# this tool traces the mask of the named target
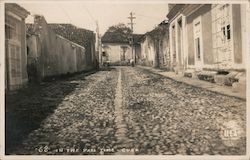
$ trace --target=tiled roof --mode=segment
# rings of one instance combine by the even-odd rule
[[[140,42],[142,38],[144,35],[142,34],[133,34],[134,45],[135,44],[140,44]]]
[[[52,23],[54,24],[48,24],[49,28],[51,29],[57,34],[75,43],[85,47],[86,48],[93,39],[95,35],[94,35],[93,31],[91,31],[86,29],[78,28],[75,26],[71,24],[56,24]],[[26,26],[26,32],[30,34],[36,34],[32,31],[34,31],[34,24],[27,23]]]
[[[156,38],[160,38],[167,35],[168,37],[169,27],[168,29],[169,25],[168,23],[161,23],[161,24],[157,26],[157,27],[150,31],[144,34],[144,35],[141,39],[141,41],[144,41],[146,36],[149,36],[154,39]]]
[[[31,13],[19,5],[15,3],[5,3],[5,7],[6,11],[8,10],[23,18],[25,18]]]
[[[115,32],[107,32],[103,35],[102,40],[102,42],[105,43],[129,43],[129,38],[127,37],[130,37],[123,34]],[[138,43],[143,36],[143,34],[133,34],[134,43]]]
[[[102,37],[101,39],[103,43],[129,43],[129,39],[128,36],[127,36],[124,34],[117,32],[105,32],[105,33]]]
[[[177,13],[178,15],[178,12],[186,5],[184,4],[177,4],[172,6],[171,5],[171,9],[167,15],[167,17],[170,21]]]
[[[63,24],[51,23],[47,25],[57,34],[75,43],[85,47],[86,48],[90,45],[91,41],[95,38],[94,32],[86,29],[80,28],[79,28],[71,24]]]

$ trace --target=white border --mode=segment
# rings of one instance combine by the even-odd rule
[[[0,107],[1,105],[0,112],[0,128],[1,126],[0,139],[0,158],[0,160],[3,154],[4,156],[5,145],[4,147],[5,137],[4,139],[5,135],[5,95],[4,91],[5,87],[5,74],[4,70],[5,64],[4,58],[5,60],[5,41],[4,36],[0,36],[0,73],[0,97]],[[5,14],[4,13],[4,3],[0,0],[0,35],[5,35],[5,25],[2,25],[5,23],[4,18]]]
[[[1,129],[0,138],[1,143],[0,144],[0,159],[8,160],[12,159],[13,160],[21,159],[30,160],[36,160],[49,159],[56,160],[54,159],[62,160],[66,160],[70,159],[77,160],[75,159],[102,160],[108,160],[106,159],[114,160],[119,159],[123,160],[127,159],[132,160],[146,159],[150,160],[154,159],[165,160],[167,159],[172,160],[186,159],[191,160],[199,160],[203,159],[212,160],[218,159],[220,160],[224,159],[231,160],[250,160],[250,140],[249,136],[250,130],[250,112],[249,105],[250,101],[247,99],[247,127],[247,154],[244,156],[214,156],[210,155],[196,156],[183,156],[179,155],[169,156],[161,156],[163,155],[151,156],[147,155],[143,156],[132,156],[128,155],[122,156],[118,156],[114,155],[110,156],[66,156],[59,155],[55,156],[25,156],[17,155],[19,156],[9,155],[4,155],[5,148],[4,147],[4,134],[5,126],[4,122],[5,118],[5,98],[4,94],[5,86],[4,88],[5,83],[4,78],[5,74],[4,73],[4,63],[5,65],[4,59],[5,59],[4,55],[5,51],[4,28],[4,3],[21,3],[19,2],[26,3],[140,3],[150,3],[148,4],[159,3],[163,4],[172,3],[184,3],[195,4],[199,3],[200,4],[215,3],[220,4],[224,3],[241,4],[246,4],[247,8],[246,23],[246,37],[250,37],[249,27],[250,21],[250,14],[249,1],[245,0],[202,0],[204,1],[196,0],[136,0],[91,0],[81,0],[83,1],[75,0],[40,0],[0,0],[0,35],[4,35],[0,37],[0,78],[0,93],[1,97],[0,104],[1,108],[0,113],[0,125]],[[246,38],[247,47],[246,52],[246,64],[247,81],[250,82],[250,44],[249,38]],[[247,97],[250,97],[250,86],[247,82]]]
[[[235,4],[241,4],[250,2],[247,0],[201,0],[203,1],[199,0],[0,0],[6,3],[21,3],[19,2],[26,3],[118,3],[125,4],[132,3],[130,4],[136,3],[141,4],[139,3],[146,4],[144,3],[152,4],[157,3],[166,4],[170,3],[177,4],[187,4],[185,3],[194,4],[206,4],[211,3],[222,4],[226,3]]]

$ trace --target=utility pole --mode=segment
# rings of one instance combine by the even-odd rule
[[[133,17],[133,13],[131,11],[130,13],[130,17],[127,18],[130,19],[130,23],[127,23],[131,25],[131,28],[133,34],[133,25],[136,23],[133,23],[133,20],[137,17]]]
[[[101,37],[99,33],[99,28],[98,21],[96,21],[96,48],[98,56],[99,62],[99,68],[102,68],[102,50]]]
[[[133,35],[133,25],[136,23],[133,23],[133,20],[137,18],[135,17],[134,17],[132,12],[130,12],[130,16],[128,18],[130,21],[131,22],[127,24],[131,25],[131,32],[132,30],[131,39],[131,44],[132,52],[132,56],[134,60],[135,63],[136,57],[134,51],[133,47],[134,49],[133,42],[134,44]]]

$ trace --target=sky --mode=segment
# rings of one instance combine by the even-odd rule
[[[28,2],[17,3],[32,14],[25,20],[29,23],[33,23],[33,17],[32,15],[36,14],[43,15],[48,23],[70,23],[78,27],[88,29],[96,32],[96,22],[98,22],[100,33],[102,36],[109,27],[116,24],[121,23],[128,25],[129,21],[128,17],[129,17],[130,12],[133,12],[136,19],[134,19],[134,33],[142,34],[152,30],[153,28],[165,19],[168,12],[168,6],[166,2],[156,3],[133,3],[131,2],[123,3],[105,2],[107,3],[76,2],[67,3],[65,2],[46,2],[44,3],[40,1],[40,3]]]

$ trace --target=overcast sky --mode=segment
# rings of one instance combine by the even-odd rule
[[[134,33],[144,33],[153,29],[154,27],[165,19],[168,12],[168,4],[163,2],[159,3],[113,3],[115,2],[105,3],[75,2],[69,3],[48,3],[50,2],[42,3],[43,2],[36,3],[32,2],[32,3],[23,2],[21,3],[17,3],[26,9],[32,14],[38,14],[43,15],[48,23],[70,23],[75,25],[75,26],[91,30],[96,32],[96,25],[95,21],[97,20],[99,24],[100,32],[102,34],[106,31],[108,27],[120,23],[129,23],[129,14],[132,10],[136,19],[133,21],[136,23],[134,27]],[[29,16],[25,21],[30,23],[33,22],[32,16]]]

